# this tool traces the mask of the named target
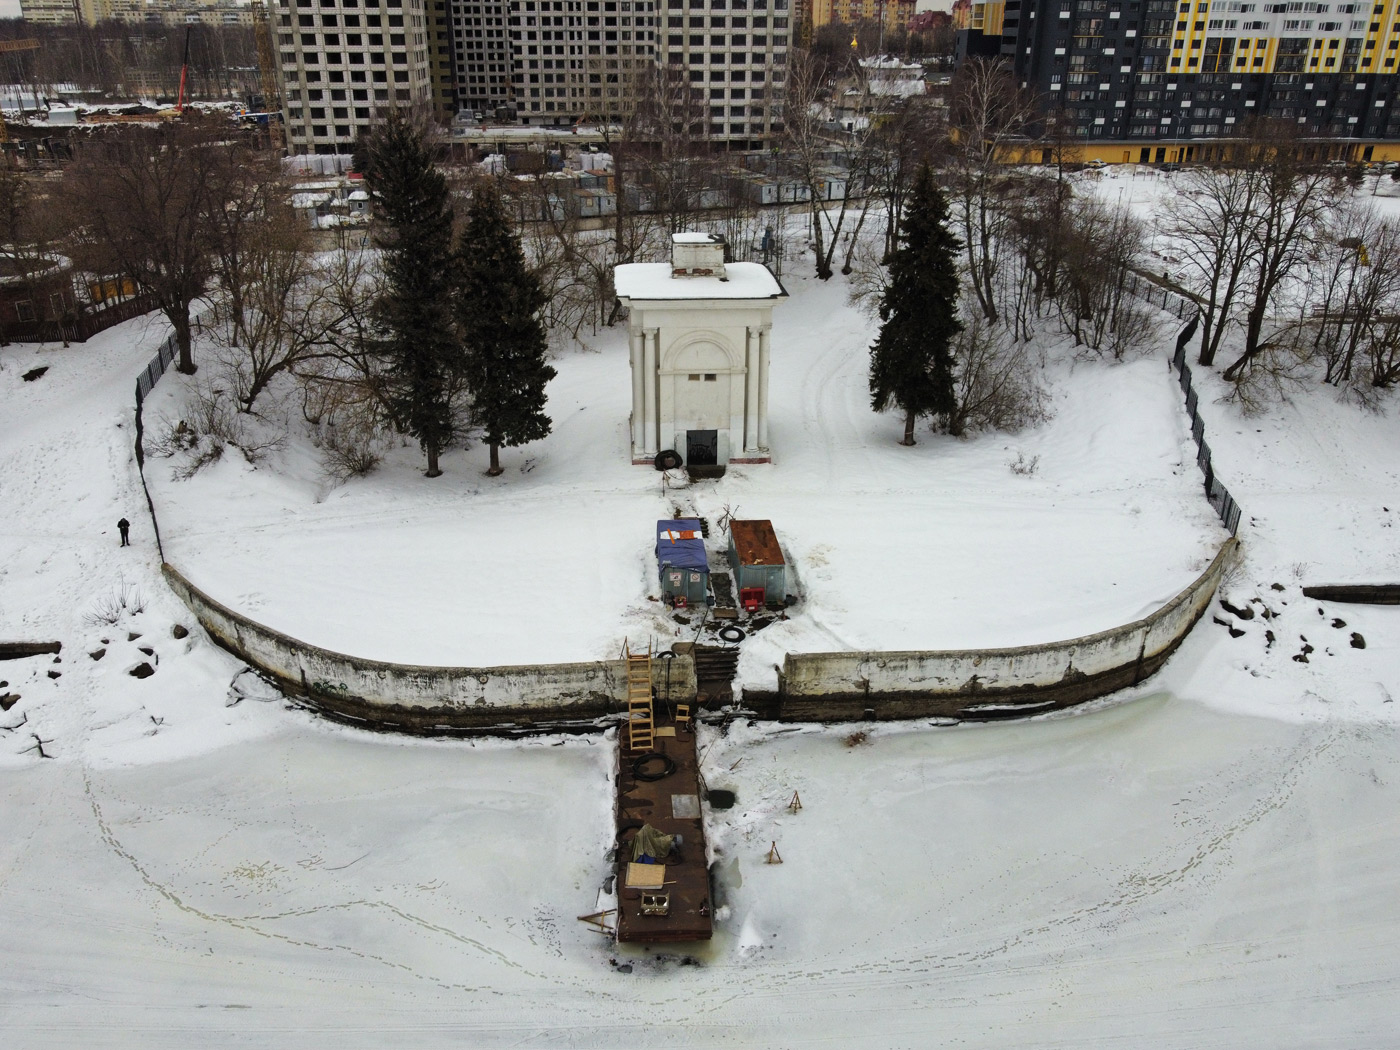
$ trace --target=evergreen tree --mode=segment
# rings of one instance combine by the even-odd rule
[[[473,421],[482,428],[490,453],[489,476],[502,474],[498,450],[543,438],[550,433],[551,419],[543,412],[547,398],[544,387],[557,373],[546,361],[547,341],[545,328],[538,315],[546,300],[538,281],[527,265],[518,239],[512,231],[495,188],[485,182],[476,187],[458,253],[458,316],[466,349],[466,379],[471,390]]]
[[[904,445],[914,445],[914,423],[919,415],[942,415],[950,420],[955,417],[953,341],[963,327],[958,318],[959,284],[956,259],[963,245],[946,227],[948,212],[946,199],[934,182],[929,166],[921,167],[907,204],[900,235],[900,244],[890,260],[890,280],[879,309],[882,327],[871,352],[870,386],[873,408],[880,412],[893,405],[905,414]]]
[[[458,436],[458,402],[461,389],[462,350],[452,314],[452,211],[446,179],[434,166],[424,131],[394,111],[364,146],[364,175],[379,220],[374,242],[382,251],[384,286],[373,314],[381,335],[377,349],[384,363],[382,398],[393,427],[417,439],[428,457],[427,477],[439,477],[438,456]]]

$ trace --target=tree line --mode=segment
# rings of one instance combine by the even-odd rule
[[[258,142],[217,117],[188,114],[184,120],[153,126],[127,125],[96,136],[56,181],[0,171],[0,232],[18,269],[38,275],[54,255],[63,255],[97,284],[109,278],[129,279],[169,321],[178,347],[178,371],[194,376],[202,358],[215,369],[193,387],[193,419],[165,438],[166,451],[189,450],[196,469],[232,444],[254,458],[265,443],[267,419],[255,420],[270,390],[289,379],[277,404],[295,401],[341,475],[373,467],[375,439],[387,432],[405,435],[422,446],[430,478],[440,475],[439,455],[475,434],[489,447],[489,475],[501,474],[499,451],[549,434],[545,388],[555,371],[546,363],[545,295],[491,179],[453,190],[436,163],[429,129],[403,115],[390,114],[365,145],[364,180],[375,214],[373,246],[317,251],[307,220],[289,206],[293,185]]]
[[[33,102],[32,96],[50,97],[69,90],[97,98],[108,97],[124,101],[148,95],[175,96],[189,39],[189,80],[186,91],[196,100],[238,99],[258,87],[258,56],[252,26],[133,24],[107,21],[96,25],[45,25],[16,20],[0,20],[0,40],[31,38],[39,41],[39,49],[0,55],[0,83],[25,86],[25,104]]]
[[[1089,352],[1120,358],[1147,344],[1160,320],[1134,292],[1147,279],[1193,298],[1200,312],[1198,361],[1218,368],[1230,398],[1252,409],[1312,381],[1328,384],[1369,405],[1400,383],[1400,225],[1376,207],[1375,196],[1400,181],[1374,175],[1367,194],[1364,167],[1311,162],[1293,124],[1262,120],[1217,143],[1214,160],[1174,174],[1163,204],[1143,218],[1073,179],[1078,141],[995,61],[972,59],[962,63],[951,88],[947,136],[928,152],[931,184],[913,194],[894,255],[872,256],[854,276],[855,295],[873,306],[884,323],[871,360],[873,405],[905,412],[905,443],[912,440],[915,415],[932,416],[936,427],[955,434],[975,426],[1011,428],[1038,417],[1037,368],[1028,350],[1036,333],[1051,325]],[[945,313],[946,293],[932,292],[934,246],[956,261],[956,311]],[[916,257],[921,290],[906,268]],[[900,335],[913,318],[917,338]],[[929,215],[941,216],[931,235]]]
[[[1400,382],[1400,227],[1376,208],[1374,199],[1384,182],[1375,175],[1371,194],[1364,193],[1364,174],[1354,168],[1323,167],[1301,161],[1293,127],[1267,124],[1237,141],[1217,164],[1183,171],[1160,223],[1180,285],[1198,301],[1200,315],[1199,364],[1212,367],[1223,349],[1233,354],[1221,371],[1235,399],[1253,407],[1313,377],[1369,403]]]

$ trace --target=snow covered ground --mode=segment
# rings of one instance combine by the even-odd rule
[[[655,601],[654,521],[674,514],[770,518],[792,561],[804,600],[788,621],[771,627],[745,650],[743,681],[770,688],[784,651],[994,647],[1074,637],[1135,619],[1177,593],[1208,563],[1224,534],[1203,500],[1184,415],[1162,355],[1178,323],[1164,317],[1160,343],[1122,365],[1076,357],[1062,346],[1051,347],[1050,421],[1017,435],[982,435],[963,441],[922,433],[915,449],[899,447],[900,419],[870,412],[867,374],[873,322],[847,303],[845,283],[797,276],[786,281],[793,298],[776,313],[770,419],[771,465],[732,467],[724,480],[664,491],[661,475],[628,462],[627,423],[630,390],[624,329],[606,331],[593,350],[564,353],[549,398],[556,432],[544,441],[504,453],[505,477],[485,478],[483,450],[452,453],[440,479],[423,479],[417,448],[405,448],[371,476],[328,491],[310,447],[296,443],[254,468],[234,454],[184,482],[161,460],[148,467],[169,559],[196,584],[227,604],[305,641],[361,656],[422,664],[481,665],[599,659],[618,653],[623,641],[689,637]],[[148,419],[180,419],[181,385],[171,373],[147,404]],[[1039,463],[1028,477],[1009,468],[1021,456]]]
[[[230,707],[240,666],[192,625],[161,582],[130,447],[132,381],[166,332],[134,321],[75,348],[0,348],[0,638],[61,638],[62,656],[0,662],[0,695],[21,694],[0,717],[0,1030],[6,1047],[602,1045],[920,1047],[1328,1048],[1394,1046],[1400,1040],[1400,609],[1325,605],[1302,598],[1300,579],[1373,579],[1394,564],[1386,515],[1400,506],[1394,408],[1375,416],[1326,398],[1297,398],[1258,420],[1205,401],[1218,468],[1246,510],[1243,562],[1226,591],[1246,620],[1216,607],[1157,677],[1088,709],[1006,726],[733,727],[700,740],[710,786],[738,792],[738,806],[713,816],[720,908],[715,942],[684,954],[617,949],[574,919],[594,909],[610,834],[610,739],[537,739],[524,743],[383,739],[319,722],[254,690]],[[949,579],[1002,544],[1036,552],[1006,608],[934,621],[949,641],[1011,635],[1035,619],[1076,634],[1075,616],[1119,618],[1189,571],[1219,535],[1196,500],[1199,486],[1164,366],[1085,364],[1056,372],[1055,418],[1018,437],[894,447],[897,421],[859,414],[863,338],[834,303],[824,318],[800,282],[791,324],[812,337],[806,395],[775,386],[775,443],[787,443],[766,481],[758,469],[730,476],[727,499],[746,513],[772,516],[828,613],[824,624],[857,643],[865,630],[911,631],[906,602],[877,604],[859,591],[863,538],[896,534],[881,518],[947,530]],[[176,560],[198,581],[267,615],[276,574],[219,568],[224,542],[262,559],[302,516],[329,536],[337,505],[346,512],[336,561],[346,601],[326,603],[316,622],[354,619],[355,555],[387,557],[371,549],[418,480],[408,456],[316,504],[314,470],[291,448],[278,472],[234,469],[162,486]],[[546,450],[510,453],[512,499],[485,499],[479,451],[453,457],[425,516],[503,545],[490,516],[513,528],[510,503],[553,506],[545,479],[590,467],[593,487],[575,482],[566,524],[579,520],[593,545],[581,570],[632,602],[646,578],[645,536],[655,511],[700,490],[661,495],[655,475],[615,466],[578,442],[591,436],[622,451],[621,414],[585,428],[581,418],[626,397],[625,382],[583,383],[555,403],[562,438]],[[1058,559],[1125,564],[1139,592],[1078,609],[1083,591],[1054,603]],[[550,623],[581,639],[596,616],[562,602]],[[846,538],[815,565],[824,516]],[[1014,454],[1042,455],[1037,473],[1021,478],[1005,467]],[[96,617],[126,586],[130,605],[109,624]],[[474,575],[493,572],[492,543],[476,543]],[[133,547],[117,547],[115,519],[131,518]],[[599,645],[641,619],[597,626]],[[803,443],[824,417],[830,446]]]

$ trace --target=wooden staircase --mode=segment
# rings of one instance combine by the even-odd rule
[[[651,652],[639,655],[631,653],[630,646],[625,649],[627,675],[628,731],[627,748],[632,752],[650,751],[654,743],[654,717],[652,695]]]

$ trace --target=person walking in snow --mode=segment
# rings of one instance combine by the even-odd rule
[[[127,519],[122,517],[117,524],[119,530],[121,541],[120,546],[129,546],[129,533],[130,523]]]

